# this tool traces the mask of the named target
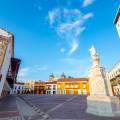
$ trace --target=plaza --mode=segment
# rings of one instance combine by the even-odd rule
[[[86,111],[86,105],[87,99],[86,101],[86,96],[76,95],[36,95],[31,94],[27,95],[11,96],[9,96],[6,98],[2,99],[2,101],[0,101],[0,120],[40,120],[47,120],[45,119],[52,120],[119,120],[120,118],[120,117],[113,117],[115,118],[109,117],[101,117],[93,115],[87,114]]]
[[[119,55],[120,47],[120,5],[119,1],[115,2],[109,1],[85,0],[81,1],[63,0],[51,0],[51,2],[47,0],[35,1],[29,1],[29,3],[23,0],[20,0],[19,4],[14,1],[8,2],[1,1],[0,8],[2,19],[2,23],[0,20],[0,120],[120,120],[120,53]]]

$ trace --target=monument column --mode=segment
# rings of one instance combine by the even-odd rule
[[[110,96],[110,92],[107,80],[107,76],[106,73],[105,68],[100,65],[100,59],[98,54],[94,46],[92,46],[92,49],[91,47],[90,52],[92,60],[92,65],[89,71],[89,78],[90,92],[90,96],[87,97],[87,112],[93,114],[101,116],[120,116],[120,103],[119,98],[114,96]]]

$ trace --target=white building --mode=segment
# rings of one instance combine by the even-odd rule
[[[112,69],[109,71],[108,76],[109,81],[110,80],[113,92],[113,95],[117,95],[118,96],[119,95],[120,97],[120,60],[118,63],[114,65]]]
[[[13,86],[16,80],[17,75],[20,63],[20,60],[15,58],[14,57],[14,38],[13,34],[6,31],[2,29],[0,29],[0,99],[3,96],[5,96],[10,93],[12,92]]]
[[[57,81],[49,81],[47,82],[46,83],[46,94],[57,94]]]
[[[25,93],[26,87],[24,83],[16,83],[14,84],[13,93],[16,94],[21,94]]]

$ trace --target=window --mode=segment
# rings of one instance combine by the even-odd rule
[[[75,88],[78,88],[78,85],[75,85]]]
[[[86,88],[86,84],[83,84],[83,88]]]
[[[87,90],[85,88],[83,91],[83,95],[86,95],[87,94]]]
[[[71,85],[71,88],[73,88],[73,85]]]
[[[56,85],[53,85],[53,90],[57,89],[56,88]]]
[[[63,89],[62,94],[66,94],[66,90],[64,90]]]
[[[81,96],[82,93],[80,89],[78,90],[78,94],[80,94]]]
[[[69,88],[69,85],[66,85],[66,88]]]
[[[70,94],[74,94],[74,90],[70,90]]]
[[[58,88],[60,88],[60,85],[58,85]]]

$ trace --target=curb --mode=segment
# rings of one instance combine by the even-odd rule
[[[38,113],[43,119],[43,120],[47,120],[50,119],[50,116],[47,114],[41,111],[41,109],[40,109],[36,106],[34,105],[30,102],[25,99],[21,96],[18,95],[18,97],[22,99],[22,100],[26,102],[26,104],[27,104],[32,107],[32,109]]]

